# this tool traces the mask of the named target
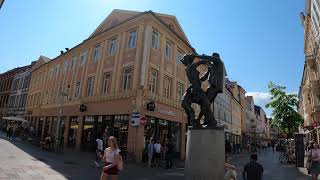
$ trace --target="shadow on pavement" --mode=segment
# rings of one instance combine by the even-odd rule
[[[65,176],[67,179],[86,180],[95,180],[100,178],[101,170],[102,169],[93,167],[95,158],[95,152],[90,153],[86,152],[67,150],[63,153],[58,153],[46,151],[41,151],[40,147],[32,145],[28,142],[20,140],[10,140],[0,133],[0,139],[8,141],[13,145],[20,149],[31,156],[33,161],[40,161],[44,163],[54,170]],[[167,170],[163,168],[150,168],[138,163],[124,163],[124,170],[120,174],[119,179],[122,180],[174,180],[184,180],[184,175],[182,165],[180,160],[173,165],[178,168],[171,170]]]

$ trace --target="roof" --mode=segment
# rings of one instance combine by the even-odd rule
[[[85,42],[95,37],[108,31],[125,23],[129,21],[139,17],[146,14],[150,14],[156,19],[170,31],[182,41],[187,46],[195,52],[194,48],[191,46],[182,29],[175,16],[156,13],[150,10],[148,11],[143,12],[133,11],[124,10],[114,9],[104,20],[89,37],[82,42],[72,48],[68,51],[64,53],[63,54],[69,53],[71,50],[81,45]],[[107,19],[113,12],[120,12],[131,13],[135,15],[131,18],[129,18],[113,26],[102,31],[97,33],[95,33],[99,28]],[[186,39],[186,40],[182,37],[176,32],[170,28],[169,27],[159,16],[169,17],[174,18],[174,19],[181,30]],[[48,63],[53,61],[55,60],[62,55],[62,54],[58,55],[58,56],[51,60],[48,58],[47,57],[48,61],[47,62],[33,69],[33,71],[34,71]]]

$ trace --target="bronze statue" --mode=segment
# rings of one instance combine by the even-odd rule
[[[218,93],[222,93],[224,85],[224,66],[218,54],[214,52],[212,56],[200,55],[194,53],[185,55],[180,61],[186,66],[186,74],[189,81],[190,85],[187,89],[183,97],[182,106],[185,110],[187,114],[188,118],[188,124],[196,128],[201,128],[203,124],[208,126],[206,127],[217,127],[217,122],[214,117],[213,111],[211,109],[211,105],[216,97]],[[192,103],[195,103],[201,106],[201,111],[196,121],[195,119],[195,113],[192,107]],[[201,78],[200,73],[197,69],[197,67],[205,64],[209,67],[207,71]],[[209,82],[209,86],[206,92],[200,87],[203,81],[207,80],[207,78]],[[205,116],[204,122],[201,126],[200,121],[203,115]],[[200,61],[194,62],[195,57],[200,58]]]

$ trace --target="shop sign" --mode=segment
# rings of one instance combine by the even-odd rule
[[[161,114],[163,114],[171,116],[176,116],[176,113],[173,111],[161,109],[158,109],[158,112]]]
[[[140,122],[140,113],[138,112],[133,112],[131,118],[131,125],[134,126],[139,126]]]

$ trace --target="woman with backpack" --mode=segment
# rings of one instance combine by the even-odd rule
[[[118,174],[121,169],[122,171],[123,165],[123,163],[122,158],[120,154],[120,150],[118,146],[116,138],[112,136],[111,135],[108,139],[108,148],[106,148],[104,152],[104,156],[102,158],[106,163],[104,167],[101,175],[100,180],[108,180],[108,177],[111,176],[111,179],[114,180],[118,180]]]

